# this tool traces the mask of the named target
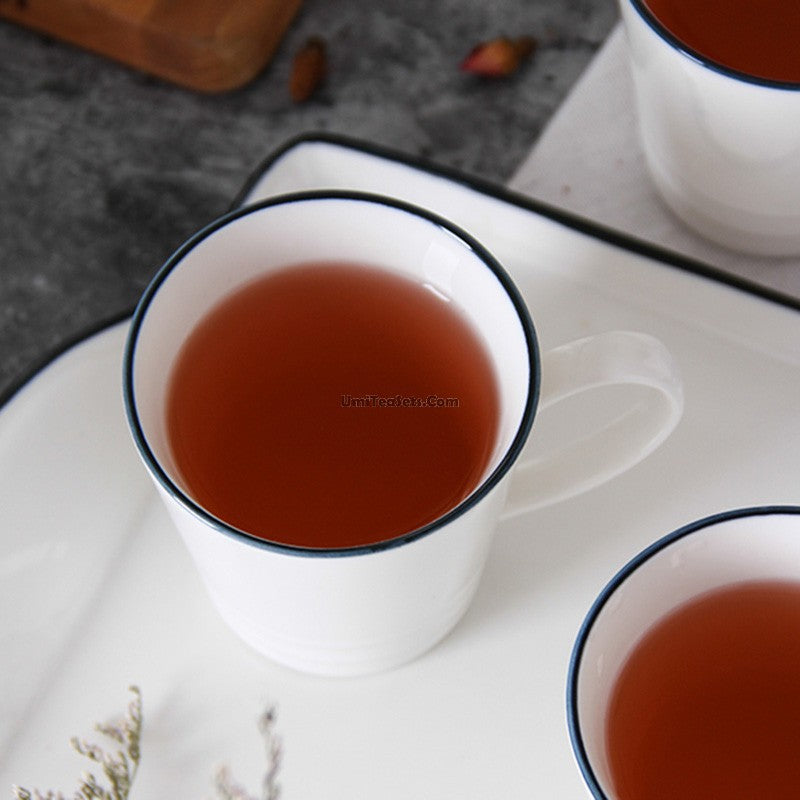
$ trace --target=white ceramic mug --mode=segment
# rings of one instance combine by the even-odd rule
[[[662,538],[633,558],[606,586],[588,613],[576,640],[569,669],[567,697],[568,722],[574,753],[592,795],[598,800],[617,800],[607,754],[606,730],[607,710],[620,671],[641,637],[667,614],[692,599],[716,589],[747,581],[783,581],[800,582],[800,506],[765,506],[728,511],[692,523]]]
[[[596,484],[631,466],[653,450],[676,425],[682,410],[681,387],[669,355],[658,341],[642,334],[617,332],[572,343],[539,359],[535,333],[524,303],[505,271],[479,243],[441,218],[392,199],[349,192],[320,192],[281,196],[235,211],[197,233],[170,258],[146,290],[134,315],[125,354],[124,396],[133,438],[196,564],[215,605],[232,629],[262,654],[303,671],[344,675],[380,671],[414,658],[444,636],[464,613],[477,587],[496,521],[504,510],[511,468],[522,452],[538,405],[607,384],[631,384],[633,407],[613,423],[580,440],[548,462],[528,463],[511,510],[547,503]],[[222,298],[255,276],[293,264],[322,261],[354,262],[397,271],[433,286],[459,306],[482,336],[494,365],[500,396],[499,432],[494,454],[477,488],[460,504],[429,525],[386,542],[348,549],[315,550],[256,539],[212,516],[196,503],[184,486],[169,451],[164,412],[168,376],[179,349],[198,321]]]
[[[630,52],[641,143],[654,185],[666,203],[686,224],[710,240],[735,250],[775,256],[800,254],[800,83],[786,83],[751,77],[715,63],[681,43],[648,9],[645,0],[619,0]],[[742,31],[743,47],[748,32]]]

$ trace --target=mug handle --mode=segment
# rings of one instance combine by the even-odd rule
[[[536,423],[512,475],[503,514],[505,518],[551,504],[594,488],[629,469],[656,449],[676,427],[683,410],[682,384],[670,353],[658,339],[646,334],[627,331],[613,331],[573,341],[549,351],[542,357],[541,371],[542,377],[538,412],[566,399],[600,387],[615,386],[644,387],[645,391],[636,391],[633,402],[622,408],[615,418],[547,455],[536,455]]]

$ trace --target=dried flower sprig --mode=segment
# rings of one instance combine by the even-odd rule
[[[142,706],[140,689],[136,686],[131,686],[132,699],[129,704],[125,718],[117,724],[97,724],[94,729],[122,747],[115,753],[106,752],[101,746],[76,737],[71,738],[71,744],[74,750],[100,766],[110,786],[103,786],[92,772],[83,772],[78,788],[72,796],[72,800],[127,800],[141,758]],[[15,785],[14,790],[16,800],[65,800],[65,796],[59,792],[48,791],[45,795],[38,790],[31,791]]]
[[[267,770],[263,779],[260,796],[251,795],[240,785],[233,781],[229,768],[225,766],[219,768],[215,777],[215,787],[219,800],[278,800],[280,793],[280,787],[276,780],[280,766],[282,753],[281,743],[274,730],[276,717],[274,708],[269,708],[261,716],[259,720],[259,730],[264,740],[267,764]]]
[[[141,690],[136,686],[131,686],[132,699],[129,704],[125,718],[116,724],[97,724],[94,729],[123,748],[114,753],[108,753],[101,746],[73,736],[70,742],[74,750],[91,761],[100,765],[110,786],[103,786],[92,773],[86,772],[82,775],[80,784],[69,800],[128,800],[141,757],[141,741],[143,720]],[[281,743],[275,732],[276,714],[274,708],[269,708],[261,715],[258,726],[265,743],[267,766],[259,797],[251,795],[241,786],[234,781],[228,768],[221,766],[215,777],[215,788],[218,800],[280,800],[280,787],[277,780],[282,754]],[[68,800],[63,793],[51,791],[42,794],[38,789],[31,791],[19,786],[13,786],[15,800]]]

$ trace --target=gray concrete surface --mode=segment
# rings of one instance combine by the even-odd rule
[[[273,61],[255,81],[231,93],[208,96],[193,93],[0,20],[0,396],[60,344],[97,323],[130,308],[165,257],[193,230],[223,211],[255,166],[273,150],[296,135],[311,132],[344,133],[500,184],[507,180],[617,20],[615,0],[454,0],[364,3],[353,0],[306,0]],[[532,35],[540,43],[533,57],[515,75],[500,81],[481,80],[459,71],[459,64],[475,43],[502,35]],[[311,100],[299,107],[291,102],[287,87],[292,58],[297,48],[311,35],[323,36],[328,46],[329,70],[326,82]]]

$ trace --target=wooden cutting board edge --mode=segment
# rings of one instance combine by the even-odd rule
[[[203,4],[190,0],[22,0],[0,0],[0,17],[114,60],[185,88],[206,93],[217,93],[239,88],[254,78],[268,63],[301,5],[302,0],[221,0],[202,13]]]

